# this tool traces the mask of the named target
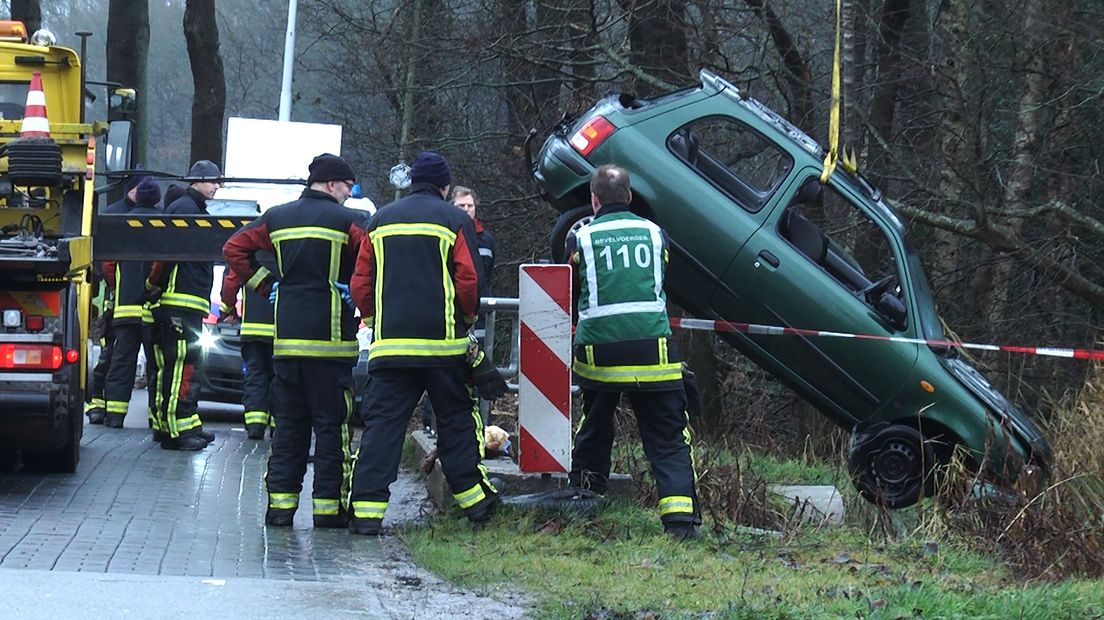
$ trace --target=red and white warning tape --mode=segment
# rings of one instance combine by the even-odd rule
[[[1104,360],[1104,351],[1083,349],[1011,346],[957,342],[953,341],[919,339],[902,337],[844,333],[838,332],[781,327],[757,324],[731,322],[672,317],[670,321],[672,327],[687,329],[721,332],[738,332],[756,335],[800,335],[812,337],[823,337],[846,338],[861,340],[884,341],[914,344],[925,344],[966,349],[984,350],[1079,359]]]

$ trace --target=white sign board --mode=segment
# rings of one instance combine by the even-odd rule
[[[224,174],[229,177],[284,179],[305,179],[308,174],[308,167],[315,156],[324,153],[340,155],[342,126],[334,125],[231,117],[228,121],[225,166]]]

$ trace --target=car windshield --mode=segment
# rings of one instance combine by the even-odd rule
[[[923,338],[930,340],[945,340],[945,335],[942,329],[942,324],[936,310],[932,293],[918,253],[909,236],[905,233],[906,260],[915,292],[914,296],[919,310],[919,319]]]
[[[28,82],[0,82],[0,119],[7,120],[17,120],[23,118],[28,89]]]

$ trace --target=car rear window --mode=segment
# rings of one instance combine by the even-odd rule
[[[792,167],[794,161],[787,153],[744,124],[731,117],[715,116],[696,120],[676,130],[668,140],[668,148],[683,161],[731,197],[746,210],[757,211],[765,205]]]

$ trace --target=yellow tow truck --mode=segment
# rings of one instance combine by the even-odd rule
[[[129,168],[128,148],[106,140],[111,126],[118,138],[129,142],[130,122],[84,121],[87,83],[80,57],[74,50],[57,46],[54,35],[42,29],[29,37],[22,22],[0,22],[0,463],[21,457],[23,467],[72,473],[79,462],[85,388],[88,378],[86,351],[92,308],[92,225],[96,202],[94,187],[97,139],[105,137],[107,156],[116,160],[118,168]],[[133,100],[133,91],[119,88],[111,93],[112,100]]]

